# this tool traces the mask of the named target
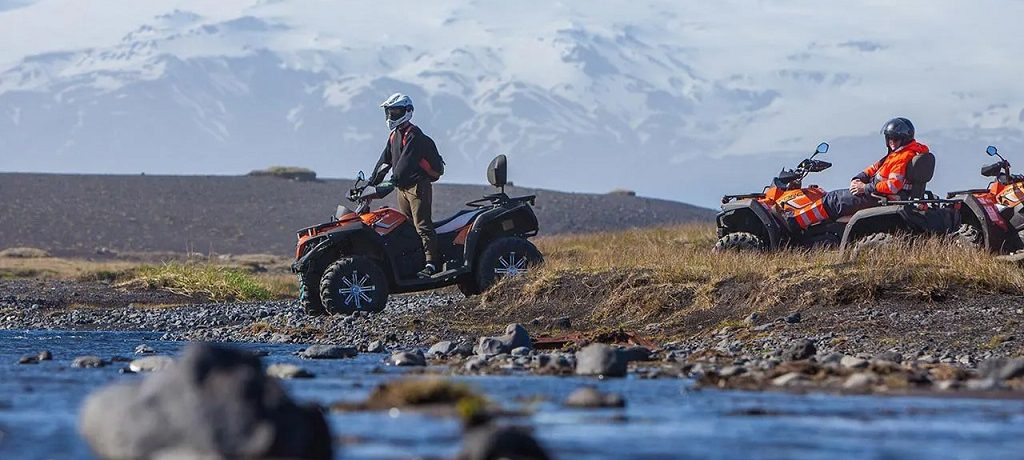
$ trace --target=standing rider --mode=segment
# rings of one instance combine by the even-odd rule
[[[375,186],[381,183],[389,170],[392,171],[392,181],[398,192],[398,206],[400,211],[411,219],[422,241],[425,255],[426,265],[418,276],[427,277],[437,274],[439,265],[436,237],[432,219],[432,183],[440,178],[444,171],[444,163],[439,154],[433,140],[410,122],[414,109],[411,98],[401,93],[395,93],[386,99],[380,106],[384,110],[390,135],[368,184]]]
[[[853,214],[860,210],[879,205],[879,196],[885,196],[889,199],[906,199],[910,188],[905,176],[910,162],[917,155],[929,152],[928,147],[916,141],[914,127],[909,119],[900,117],[889,120],[881,130],[888,149],[887,154],[853,178],[848,189],[835,190],[827,193],[823,199],[794,214],[787,223],[794,229],[793,223],[803,230],[815,224]]]

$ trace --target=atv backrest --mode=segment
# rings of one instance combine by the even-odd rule
[[[502,154],[495,157],[489,165],[487,173],[489,182],[494,186],[501,188],[505,186],[507,182],[507,159],[505,155]]]
[[[935,165],[935,156],[930,152],[926,152],[915,156],[911,161],[907,169],[907,179],[910,186],[910,198],[923,198],[925,193],[927,184],[933,177]]]

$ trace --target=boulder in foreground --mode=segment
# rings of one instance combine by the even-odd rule
[[[188,346],[181,360],[162,372],[152,374],[140,382],[108,386],[88,396],[80,415],[80,431],[98,457],[108,459],[143,458],[270,458],[329,459],[332,455],[331,439],[327,424],[319,408],[297,406],[275,379],[266,376],[257,357],[245,351],[204,344]]]

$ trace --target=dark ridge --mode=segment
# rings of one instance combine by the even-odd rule
[[[86,256],[96,254],[98,249],[145,252],[156,251],[212,253],[267,253],[287,255],[294,251],[295,230],[326,221],[344,199],[352,181],[340,179],[299,182],[270,177],[223,176],[143,176],[0,173],[0,248],[25,246],[41,248],[61,256]],[[618,194],[580,194],[512,187],[506,191],[511,195],[538,194],[536,210],[543,235],[590,232],[710,220],[714,211],[683,203]],[[464,203],[494,191],[493,187],[478,185],[440,184],[435,187],[434,220],[439,220],[462,208]],[[394,196],[373,205],[394,205]]]

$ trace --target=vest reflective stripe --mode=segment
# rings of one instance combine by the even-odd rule
[[[823,200],[816,200],[812,205],[793,210],[793,215],[798,224],[802,229],[806,229],[811,226],[824,221],[828,220],[828,214],[825,209]]]

